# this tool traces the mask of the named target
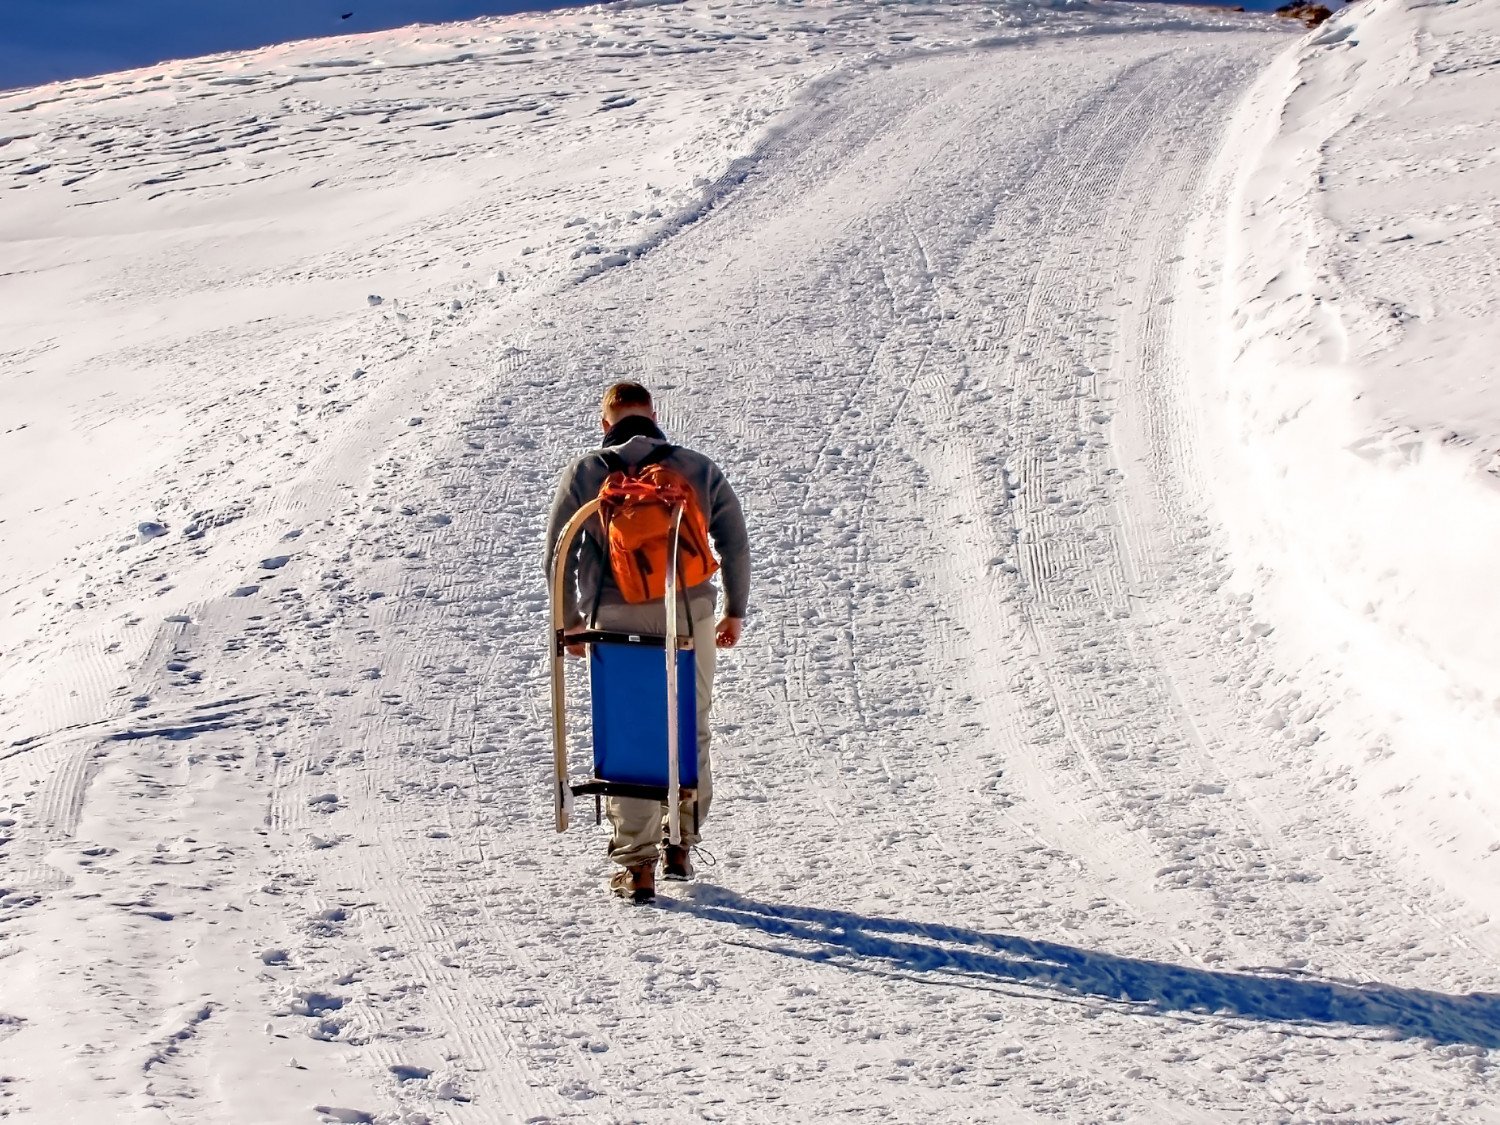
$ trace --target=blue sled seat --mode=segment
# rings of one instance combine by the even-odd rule
[[[590,677],[593,729],[594,781],[571,787],[576,794],[590,793],[665,800],[668,792],[668,749],[666,675],[663,637],[649,635],[598,633],[587,636],[590,646]],[[690,649],[680,649],[677,654],[679,789],[690,790],[697,786],[697,721],[695,653]]]

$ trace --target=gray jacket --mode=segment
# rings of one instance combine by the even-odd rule
[[[745,617],[751,576],[748,536],[740,502],[720,468],[707,456],[679,446],[662,462],[690,482],[704,511],[713,548],[720,560],[726,616]],[[564,627],[584,624],[596,604],[624,602],[611,573],[601,524],[595,516],[583,526],[568,564],[576,576],[564,584]],[[582,505],[595,498],[610,471],[597,449],[576,459],[563,474],[552,505],[547,528],[545,569],[551,581],[553,553],[563,528]],[[631,466],[639,463],[653,449],[665,442],[662,438],[639,434],[609,448]],[[711,580],[688,592],[690,596],[712,592]]]

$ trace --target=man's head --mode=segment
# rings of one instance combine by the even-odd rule
[[[656,416],[650,392],[641,384],[631,381],[622,381],[614,384],[606,390],[601,403],[601,418],[603,429],[608,431],[623,418],[633,415],[643,416],[655,421]]]

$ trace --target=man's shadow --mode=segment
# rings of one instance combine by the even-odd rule
[[[1088,998],[1161,1015],[1194,1014],[1282,1023],[1372,1029],[1384,1037],[1424,1038],[1440,1043],[1500,1048],[1500,995],[1487,993],[1460,995],[1374,983],[1347,983],[1294,975],[1266,975],[1195,968],[952,926],[859,915],[835,910],[757,902],[718,887],[698,884],[683,899],[657,900],[664,907],[799,944],[754,944],[761,950],[849,969],[987,990],[1023,985],[1030,994],[1049,993],[1058,1000]]]

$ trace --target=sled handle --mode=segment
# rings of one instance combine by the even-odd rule
[[[680,504],[673,508],[672,536],[666,562],[665,591],[666,642],[665,647],[666,671],[668,766],[668,842],[675,847],[681,845],[680,780],[679,758],[680,750],[680,734],[678,718],[678,570],[677,561],[684,507]]]
[[[581,506],[560,532],[551,561],[550,662],[554,763],[554,799],[556,832],[565,832],[569,826],[569,814],[572,796],[568,783],[565,683],[565,648],[562,635],[568,555],[581,528],[597,511],[600,502],[595,498]]]

